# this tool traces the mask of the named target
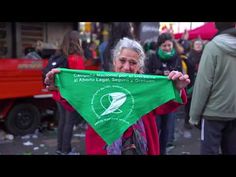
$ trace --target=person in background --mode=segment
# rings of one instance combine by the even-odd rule
[[[50,83],[46,83],[47,87],[49,90],[53,90],[53,98],[56,102],[59,110],[59,121],[58,125],[57,144],[57,148],[56,153],[62,155],[73,155],[78,153],[72,151],[71,140],[72,138],[73,128],[76,122],[76,120],[74,120],[80,117],[78,114],[70,104],[63,98],[61,96],[59,91],[51,88]],[[83,50],[80,44],[80,36],[78,31],[71,31],[67,33],[66,33],[64,37],[60,48],[53,57],[59,60],[59,58],[65,58],[67,61],[67,68],[72,69],[79,69],[83,70],[85,69],[84,62],[84,55]],[[48,73],[46,76],[47,77]]]
[[[29,59],[42,59],[41,53],[42,49],[42,45],[41,41],[37,41],[36,45],[34,46],[36,47],[31,47],[25,48],[24,52],[25,54],[26,55],[22,58]]]
[[[144,72],[148,74],[163,75],[168,76],[170,72],[175,70],[181,72],[182,72],[182,69],[181,60],[178,53],[177,52],[176,44],[170,33],[162,33],[158,38],[157,43],[157,47],[156,52],[149,56],[149,57],[146,63],[146,72]],[[172,112],[171,113],[160,115],[157,116],[157,123],[160,134],[160,146],[161,154],[164,155],[166,154],[166,150],[167,146],[173,146],[175,125],[175,114],[176,113]]]
[[[197,75],[199,65],[202,54],[203,48],[203,43],[201,39],[195,39],[192,44],[192,48],[190,51],[189,56],[186,61],[188,61],[188,74],[190,77],[191,82],[187,87],[187,91],[188,101],[186,105],[185,106],[185,116],[184,127],[187,129],[191,129],[192,127],[190,123],[189,122],[190,117],[189,116],[190,107],[191,103],[192,95],[195,79]]]
[[[191,63],[194,67],[194,72],[196,77],[196,73],[197,75],[199,65],[203,50],[204,44],[203,46],[203,41],[200,39],[195,39],[192,44],[192,49],[190,51],[188,59],[189,59]]]
[[[215,22],[215,25],[218,30],[218,32],[214,38],[206,45],[203,52],[198,70],[198,73],[194,85],[190,113],[190,124],[197,125],[202,119],[201,134],[201,155],[210,155],[227,154],[236,155],[236,83],[236,42],[236,33],[235,22]]]
[[[109,37],[108,32],[104,32],[103,35],[104,33],[103,37],[103,41],[98,47],[99,55],[101,63],[101,66],[104,66],[104,57],[103,59],[104,52],[108,44]],[[101,69],[103,70],[102,67]]]
[[[187,30],[185,30],[181,38],[180,40],[179,38],[178,44],[179,42],[184,49],[184,53],[187,57],[191,48],[191,43],[189,41],[189,34]]]
[[[114,48],[118,41],[124,37],[131,38],[129,39],[134,39],[134,37],[132,25],[130,22],[113,22],[111,28],[110,39],[109,37],[108,43],[104,51],[103,58],[104,64],[103,62],[102,70],[107,71],[111,71],[112,69],[112,53]]]

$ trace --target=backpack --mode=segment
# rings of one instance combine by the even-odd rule
[[[43,82],[45,78],[47,73],[52,69],[55,68],[68,68],[68,63],[67,59],[65,55],[53,55],[53,56],[49,58],[47,66],[42,70],[43,80]]]

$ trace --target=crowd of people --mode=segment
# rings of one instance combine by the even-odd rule
[[[185,109],[186,116],[183,127],[189,129],[197,127],[201,129],[201,154],[236,154],[236,145],[235,141],[236,135],[236,93],[234,71],[236,63],[236,34],[235,23],[231,22],[216,22],[215,25],[218,31],[215,37],[205,45],[203,40],[199,38],[189,41],[187,30],[181,39],[175,39],[172,33],[166,32],[160,34],[157,40],[150,43],[146,43],[142,45],[136,40],[132,30],[132,24],[128,22],[116,22],[112,24],[111,36],[105,36],[103,42],[99,45],[93,42],[89,44],[81,44],[78,32],[72,31],[65,35],[62,45],[58,52],[67,58],[69,69],[85,69],[86,62],[89,58],[100,63],[100,70],[105,71],[166,76],[174,82],[175,86],[180,92]],[[126,130],[122,137],[109,146],[105,142],[93,129],[89,124],[85,136],[87,154],[111,155],[132,154],[155,155],[165,155],[167,147],[173,145],[175,138],[175,130],[176,110],[181,104],[174,102],[168,102],[149,113],[141,117],[136,123]],[[57,69],[53,69],[47,73],[45,80],[48,89],[54,91],[54,99],[57,101],[60,113],[57,154],[71,154],[71,139],[74,123],[73,119],[77,113],[71,105],[66,100],[62,98],[54,83],[55,74],[61,72]],[[131,146],[134,144],[128,144],[131,148],[127,151],[123,150],[136,130],[137,126],[141,133],[138,144],[142,144],[142,146]]]

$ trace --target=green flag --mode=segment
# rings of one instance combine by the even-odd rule
[[[123,73],[110,72],[64,69],[60,68],[60,73],[56,75],[55,83],[59,88],[62,97],[66,99],[82,116],[104,140],[109,145],[113,143],[117,139],[133,124],[144,115],[161,105],[171,100],[175,100],[178,102],[182,103],[179,91],[173,86],[173,82],[165,76],[159,76],[139,74]]]

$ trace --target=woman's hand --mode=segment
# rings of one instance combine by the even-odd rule
[[[53,90],[57,90],[57,88],[54,83],[55,75],[55,74],[60,72],[61,71],[57,69],[53,69],[47,73],[45,78],[44,83],[46,84],[46,88],[51,91]]]
[[[186,87],[190,82],[189,76],[186,74],[183,75],[181,72],[177,71],[171,71],[168,76],[168,78],[174,81],[175,85],[175,87],[179,90],[180,90]]]

